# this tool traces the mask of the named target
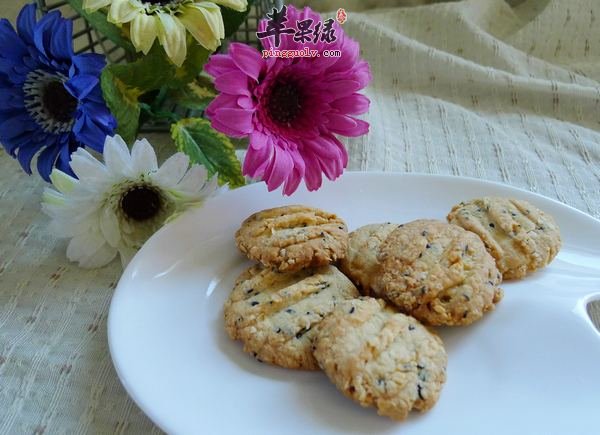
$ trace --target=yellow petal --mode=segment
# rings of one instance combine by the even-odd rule
[[[131,24],[130,33],[131,41],[137,50],[147,54],[151,48],[157,36],[158,30],[157,31],[158,24],[156,15],[147,15],[144,13],[139,13],[133,20]]]
[[[112,0],[111,7],[108,16],[108,21],[118,24],[122,23],[126,23],[134,19],[138,14],[143,13],[144,9],[143,5],[139,1],[133,0]]]
[[[221,41],[224,37],[224,27],[220,9],[217,5],[207,2],[203,2],[206,6],[207,3],[211,6],[200,7],[198,3],[181,9],[183,13],[178,16],[179,19],[190,33],[201,45],[213,52],[221,43]]]
[[[83,0],[83,5],[82,5],[84,10],[91,12],[95,11],[103,7],[107,6],[111,4],[112,0]]]
[[[167,55],[176,66],[182,66],[187,54],[186,35],[185,27],[176,19],[169,14],[165,13],[159,13],[158,16],[160,21],[158,28],[158,37],[161,44],[164,48]]]
[[[247,10],[248,6],[247,0],[213,0],[213,2],[224,6],[240,12],[243,12]]]

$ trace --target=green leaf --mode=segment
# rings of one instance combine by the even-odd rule
[[[176,67],[169,62],[161,46],[156,42],[148,54],[131,63],[110,65],[111,70],[118,79],[130,88],[136,89],[136,92],[139,94],[160,88],[171,80],[175,74]]]
[[[136,138],[140,122],[141,107],[138,100],[143,94],[159,89],[171,81],[175,75],[176,67],[166,59],[163,49],[156,43],[148,54],[131,63],[123,64],[113,64],[106,66],[102,74],[101,83],[105,100],[109,108],[118,122],[117,132],[123,137],[126,142],[130,143]],[[156,113],[146,110],[144,114],[164,117],[164,113]]]
[[[248,0],[248,9],[244,12],[239,12],[229,8],[222,6],[220,6],[224,24],[225,30],[225,38],[228,38],[234,34],[245,20],[252,8],[256,0]]]
[[[139,125],[140,107],[137,101],[139,95],[136,90],[128,87],[114,74],[113,69],[114,65],[110,65],[104,68],[101,77],[101,85],[105,102],[118,123],[116,133],[120,134],[126,143],[132,143],[135,139],[137,135]]]
[[[166,83],[169,87],[181,87],[194,80],[201,72],[211,52],[198,44],[192,37],[188,35],[188,41],[187,56],[182,66],[175,69],[175,73],[173,79]]]
[[[201,112],[209,105],[218,94],[210,80],[205,77],[199,76],[193,81],[189,83],[184,87],[172,90],[168,96],[168,100],[184,108],[196,111]]]
[[[241,187],[246,183],[241,171],[241,166],[236,156],[234,147],[228,137],[212,129],[209,122],[200,118],[186,118],[171,126],[171,135],[178,149],[188,155],[192,162],[204,165],[211,176],[217,172],[220,184],[228,183],[231,188]]]
[[[141,109],[144,117],[156,120],[167,120],[171,122],[176,122],[182,118],[172,111],[167,110],[155,109],[150,105],[143,103],[138,103]]]
[[[107,16],[100,11],[90,12],[85,11],[82,5],[82,0],[67,0],[70,6],[76,11],[94,28],[101,34],[106,36],[110,41],[123,48],[130,53],[135,53],[136,51],[134,47],[123,32],[121,28],[107,21]]]

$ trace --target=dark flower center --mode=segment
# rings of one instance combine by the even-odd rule
[[[283,124],[289,124],[297,118],[302,109],[302,94],[298,86],[292,82],[276,82],[273,86],[270,92],[267,103],[267,108],[269,115],[273,121]]]
[[[71,120],[78,103],[77,99],[68,92],[61,81],[55,80],[47,83],[44,88],[42,94],[42,104],[45,110],[54,121],[65,123]]]
[[[121,198],[121,208],[126,216],[136,221],[144,221],[152,218],[156,216],[160,210],[162,201],[159,192],[151,186],[136,186],[125,192]]]

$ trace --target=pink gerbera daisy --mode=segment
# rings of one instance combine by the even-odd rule
[[[282,35],[279,47],[275,47],[271,38],[261,40],[265,49],[276,48],[280,50],[301,50],[305,47],[311,50],[341,50],[341,57],[263,58],[259,51],[244,44],[234,43],[230,45],[228,54],[217,54],[212,56],[204,69],[215,78],[215,86],[220,94],[207,108],[206,113],[214,128],[230,136],[240,138],[249,136],[249,145],[243,167],[244,175],[265,180],[270,192],[282,185],[284,194],[291,195],[304,178],[308,190],[317,190],[321,185],[323,172],[331,181],[340,176],[348,162],[347,150],[335,135],[354,137],[368,133],[369,124],[352,116],[364,113],[369,109],[369,99],[358,92],[370,82],[371,76],[368,64],[359,58],[359,44],[344,34],[340,26],[334,22],[336,41],[332,43],[323,42],[302,44],[295,42],[293,36]],[[301,10],[287,6],[287,27],[295,27],[297,21],[312,19],[315,25],[321,20],[320,16],[308,8]],[[259,24],[259,31],[265,31],[266,19]]]

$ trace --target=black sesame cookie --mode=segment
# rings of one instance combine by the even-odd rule
[[[363,298],[340,302],[331,314],[320,323],[315,338],[314,354],[320,366],[331,380],[343,394],[365,407],[375,406],[379,414],[398,420],[404,420],[412,409],[423,411],[430,409],[437,401],[446,378],[447,355],[440,338],[413,318],[386,308],[384,301],[371,298]]]
[[[373,292],[372,280],[379,272],[379,263],[377,259],[381,245],[392,231],[398,227],[398,224],[386,223],[381,224],[372,224],[360,227],[349,234],[349,244],[348,251],[345,258],[339,262],[340,270],[354,282],[360,289],[363,294],[373,296],[377,294]]]
[[[348,236],[346,223],[334,214],[315,208],[299,205],[293,205],[264,210],[252,215],[245,220],[236,234],[236,241],[238,248],[251,259],[256,260],[268,267],[273,267],[281,271],[294,271],[307,267],[318,267],[332,263],[344,257],[348,246]]]
[[[526,201],[496,197],[486,197],[461,203],[455,206],[447,217],[448,221],[477,234],[483,241],[487,249],[494,258],[500,271],[505,279],[514,279],[521,278],[532,272],[545,266],[551,262],[557,254],[561,246],[561,239],[559,229],[553,218]]]
[[[348,278],[333,266],[327,266],[316,269],[305,269],[292,273],[282,273],[259,266],[253,266],[242,273],[224,306],[225,326],[230,338],[241,340],[244,344],[244,350],[252,354],[261,361],[289,368],[314,370],[318,367],[311,350],[314,328],[322,319],[332,311],[338,302],[359,296],[358,291]]]
[[[400,310],[430,325],[467,325],[481,318],[485,312],[492,310],[503,294],[499,287],[501,276],[492,257],[486,250],[481,240],[477,235],[458,226],[435,220],[417,220],[398,227],[382,243],[378,257],[382,272],[376,276],[374,286],[378,293],[397,306]]]

